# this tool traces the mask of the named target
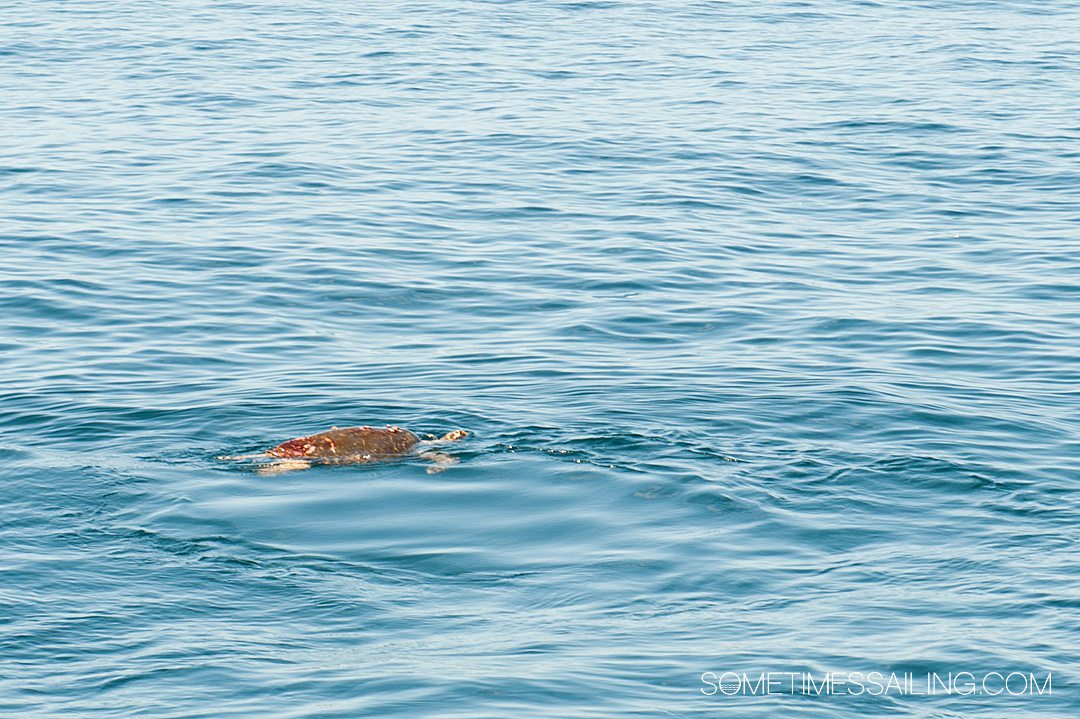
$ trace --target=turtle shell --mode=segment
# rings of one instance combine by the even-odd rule
[[[337,461],[366,461],[402,455],[410,451],[419,440],[415,434],[399,427],[375,428],[364,426],[362,427],[336,428],[323,432],[286,441],[269,450],[267,454],[271,457]]]

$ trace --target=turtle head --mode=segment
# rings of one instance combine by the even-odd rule
[[[469,432],[461,429],[457,429],[442,436],[439,441],[458,441],[468,436]]]

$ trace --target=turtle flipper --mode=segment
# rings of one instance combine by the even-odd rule
[[[428,474],[434,474],[444,471],[450,466],[460,462],[459,458],[431,449],[425,449],[416,453],[420,457],[434,463],[426,469]],[[458,441],[470,435],[468,431],[458,429],[450,432],[436,439],[420,442],[418,447],[429,447],[433,445],[437,446],[443,443]]]
[[[297,470],[307,469],[311,467],[312,463],[308,461],[296,459],[280,459],[261,466],[257,470],[258,475],[272,475]]]
[[[444,471],[449,467],[460,462],[458,458],[452,456],[441,452],[431,451],[420,452],[418,456],[434,463],[425,470],[429,474],[435,474]]]

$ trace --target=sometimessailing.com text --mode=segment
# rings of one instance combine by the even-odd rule
[[[907,672],[835,672],[814,674],[810,672],[763,672],[707,671],[702,673],[700,691],[707,696],[744,696],[787,695],[821,696],[828,695],[861,696],[1052,696],[1052,674],[1048,672],[995,671],[983,672],[964,671],[920,674]]]

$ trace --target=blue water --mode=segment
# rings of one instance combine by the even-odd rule
[[[7,717],[462,717],[1080,717],[1080,500],[1080,3],[1025,0],[630,2],[62,2],[0,2],[0,715]],[[428,475],[421,460],[260,476],[248,465],[217,460],[332,426],[397,423],[419,432],[472,431],[449,471]],[[703,673],[751,672],[1052,673],[1052,695],[709,695]]]

